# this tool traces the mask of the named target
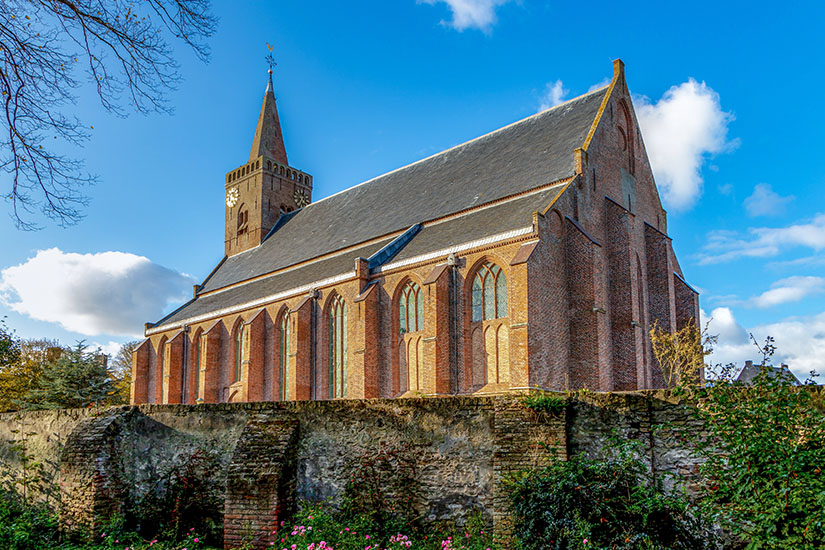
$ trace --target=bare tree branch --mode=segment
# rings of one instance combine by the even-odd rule
[[[102,105],[110,112],[123,117],[129,110],[145,113],[156,111],[171,112],[164,95],[179,82],[178,68],[170,40],[178,40],[189,46],[202,61],[208,59],[209,51],[204,41],[215,32],[216,19],[210,14],[210,0],[0,0],[0,172],[8,175],[0,184],[16,225],[23,230],[40,227],[32,220],[37,210],[61,226],[70,225],[80,220],[87,200],[82,191],[84,186],[95,182],[97,178],[85,171],[81,160],[59,153],[65,144],[79,145],[89,138],[89,129],[77,118],[63,113],[77,101],[74,92],[82,83],[75,74],[83,69],[94,85]]]

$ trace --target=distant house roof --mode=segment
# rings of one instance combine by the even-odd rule
[[[769,376],[774,377],[782,377],[786,378],[794,385],[801,385],[799,379],[792,373],[787,365],[783,364],[779,367],[767,365],[754,365],[752,361],[746,361],[743,369],[737,377],[737,381],[747,385],[751,385],[758,374],[763,370],[767,371]]]
[[[235,304],[250,302],[277,289],[295,288],[340,273],[342,269],[353,270],[355,257],[367,257],[389,242],[395,234],[416,224],[431,221],[509,197],[513,199],[442,222],[425,226],[397,254],[395,261],[531,225],[531,213],[545,206],[560,190],[551,183],[565,181],[575,175],[575,149],[583,145],[607,92],[606,87],[594,91],[463,144],[307,205],[277,225],[260,246],[225,259],[199,289],[197,297],[160,321],[156,325],[172,324]],[[261,281],[252,282],[215,294],[199,296],[280,270],[285,270]],[[306,262],[307,268],[285,269]],[[353,249],[330,258],[331,254],[344,249]]]

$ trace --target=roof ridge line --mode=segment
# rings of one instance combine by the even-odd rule
[[[568,104],[603,90],[610,86],[603,86],[575,97],[554,106],[513,122],[504,126],[448,148],[413,162],[407,164],[400,167],[373,177],[360,183],[339,191],[309,204],[305,209],[341,194],[389,175],[411,167],[474,142],[488,137],[531,119],[544,115]]]
[[[198,297],[210,296],[254,282],[304,267],[314,262],[333,258],[386,239],[396,239],[406,233],[410,228],[397,230],[351,246],[305,260],[272,272],[266,273],[198,294]],[[447,215],[418,223],[422,228],[447,222],[507,202],[543,192],[561,185],[567,185],[573,178],[569,177],[558,180],[524,191],[507,196],[460,211],[451,213]],[[254,248],[242,252],[232,257],[252,251]],[[172,315],[170,312],[164,319]],[[393,243],[387,243],[384,248]]]

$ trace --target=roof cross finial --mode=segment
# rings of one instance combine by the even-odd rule
[[[269,78],[266,92],[273,91],[272,79],[273,69],[277,64],[273,56],[273,46],[268,43],[266,45],[269,51],[265,59],[269,67],[268,72]]]

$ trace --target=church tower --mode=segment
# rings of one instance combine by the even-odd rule
[[[270,69],[268,82],[256,129],[248,162],[228,173],[225,179],[226,200],[225,219],[225,255],[231,256],[260,245],[280,216],[306,206],[311,201],[312,179],[310,175],[289,166],[283,139],[272,83],[272,72]]]

